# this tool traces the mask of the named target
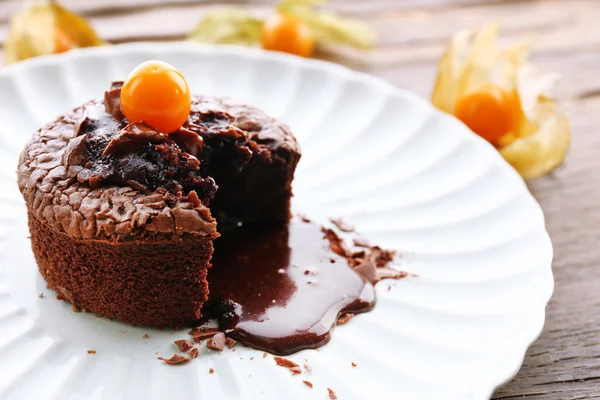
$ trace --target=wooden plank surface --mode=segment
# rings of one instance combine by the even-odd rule
[[[534,63],[561,73],[565,77],[558,93],[562,99],[570,101],[574,138],[571,152],[565,166],[551,175],[528,183],[530,188],[544,210],[555,250],[554,270],[556,286],[555,293],[547,309],[547,322],[541,336],[528,352],[521,370],[515,378],[496,392],[494,399],[534,398],[539,399],[600,399],[600,235],[600,89],[600,0],[337,0],[330,7],[345,14],[362,18],[374,28],[379,38],[379,46],[368,54],[349,51],[324,53],[323,57],[379,76],[399,86],[426,96],[430,93],[437,58],[452,33],[466,27],[477,26],[489,21],[498,21],[504,26],[504,36],[507,40],[530,35],[538,38],[532,58]],[[103,37],[115,43],[142,40],[174,40],[182,38],[209,8],[226,4],[245,5],[261,16],[269,13],[273,2],[265,0],[212,1],[208,0],[149,0],[142,2],[131,0],[64,0],[65,5],[88,16]],[[0,43],[4,42],[9,17],[20,5],[20,0],[0,0]]]

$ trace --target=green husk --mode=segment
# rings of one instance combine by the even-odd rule
[[[339,44],[348,45],[360,49],[369,49],[375,46],[375,39],[372,30],[366,25],[356,20],[343,18],[332,12],[319,10],[315,7],[329,2],[329,0],[281,0],[277,6],[277,12],[296,18],[307,24],[313,33],[318,44]],[[260,40],[263,21],[243,9],[235,8],[220,8],[206,14],[189,36],[188,40],[214,44],[235,44],[251,46],[257,44]]]
[[[261,30],[264,22],[242,9],[234,8],[221,8],[210,12],[204,17],[188,37],[188,40],[212,44],[227,44],[252,45],[256,44],[260,40]]]
[[[318,11],[315,6],[326,3],[328,0],[282,0],[277,7],[278,12],[297,18],[309,26],[315,35],[318,44],[342,44],[351,46],[362,50],[374,48],[375,44],[375,36],[370,27],[359,21],[352,19],[344,18],[330,11]]]

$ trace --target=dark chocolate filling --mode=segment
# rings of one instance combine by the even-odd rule
[[[192,111],[186,123],[177,131],[170,134],[164,134],[142,123],[129,123],[120,112],[120,98],[121,82],[114,82],[105,94],[103,104],[91,104],[86,106],[82,117],[76,127],[77,137],[82,136],[83,140],[76,138],[65,155],[69,165],[80,165],[85,168],[78,175],[79,181],[88,183],[92,188],[108,185],[129,186],[141,191],[152,191],[164,189],[177,198],[186,196],[194,190],[202,203],[206,206],[215,195],[218,187],[213,178],[215,174],[221,176],[238,173],[247,166],[254,154],[270,161],[270,152],[249,139],[247,133],[232,124],[234,118],[224,111]]]
[[[262,224],[246,225],[215,240],[215,249],[212,262],[213,266],[208,276],[210,290],[209,299],[203,310],[203,315],[218,319],[220,328],[229,336],[251,347],[282,355],[293,353],[302,349],[318,347],[328,342],[339,315],[347,312],[358,313],[369,311],[375,304],[374,287],[350,267],[348,259],[333,252],[331,240],[319,225],[311,222],[293,221],[288,225],[272,225]]]

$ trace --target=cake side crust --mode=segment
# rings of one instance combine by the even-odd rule
[[[212,240],[190,236],[174,240],[148,243],[144,242],[116,243],[75,239],[62,232],[57,231],[29,212],[29,224],[33,252],[41,274],[60,299],[70,302],[76,310],[91,311],[98,315],[121,320],[136,325],[167,326],[181,326],[188,325],[201,318],[201,307],[208,297],[208,284],[206,278],[213,249]]]

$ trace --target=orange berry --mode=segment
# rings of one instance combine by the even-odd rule
[[[191,107],[191,95],[187,82],[181,73],[171,65],[160,61],[148,61],[141,64],[131,72],[123,84],[120,97],[122,114],[131,122],[142,122],[164,133],[171,133],[181,127],[188,118]]]
[[[309,57],[314,53],[315,43],[315,39],[313,34],[309,27],[303,22],[295,18],[285,15],[279,14],[275,14],[265,22],[262,29],[261,41],[263,49],[285,52],[304,57]]]
[[[502,137],[516,130],[519,118],[520,110],[520,102],[517,94],[513,91],[508,91],[493,85],[489,84],[468,92],[458,98],[455,105],[455,116],[468,126],[475,133],[492,143],[497,144]]]

